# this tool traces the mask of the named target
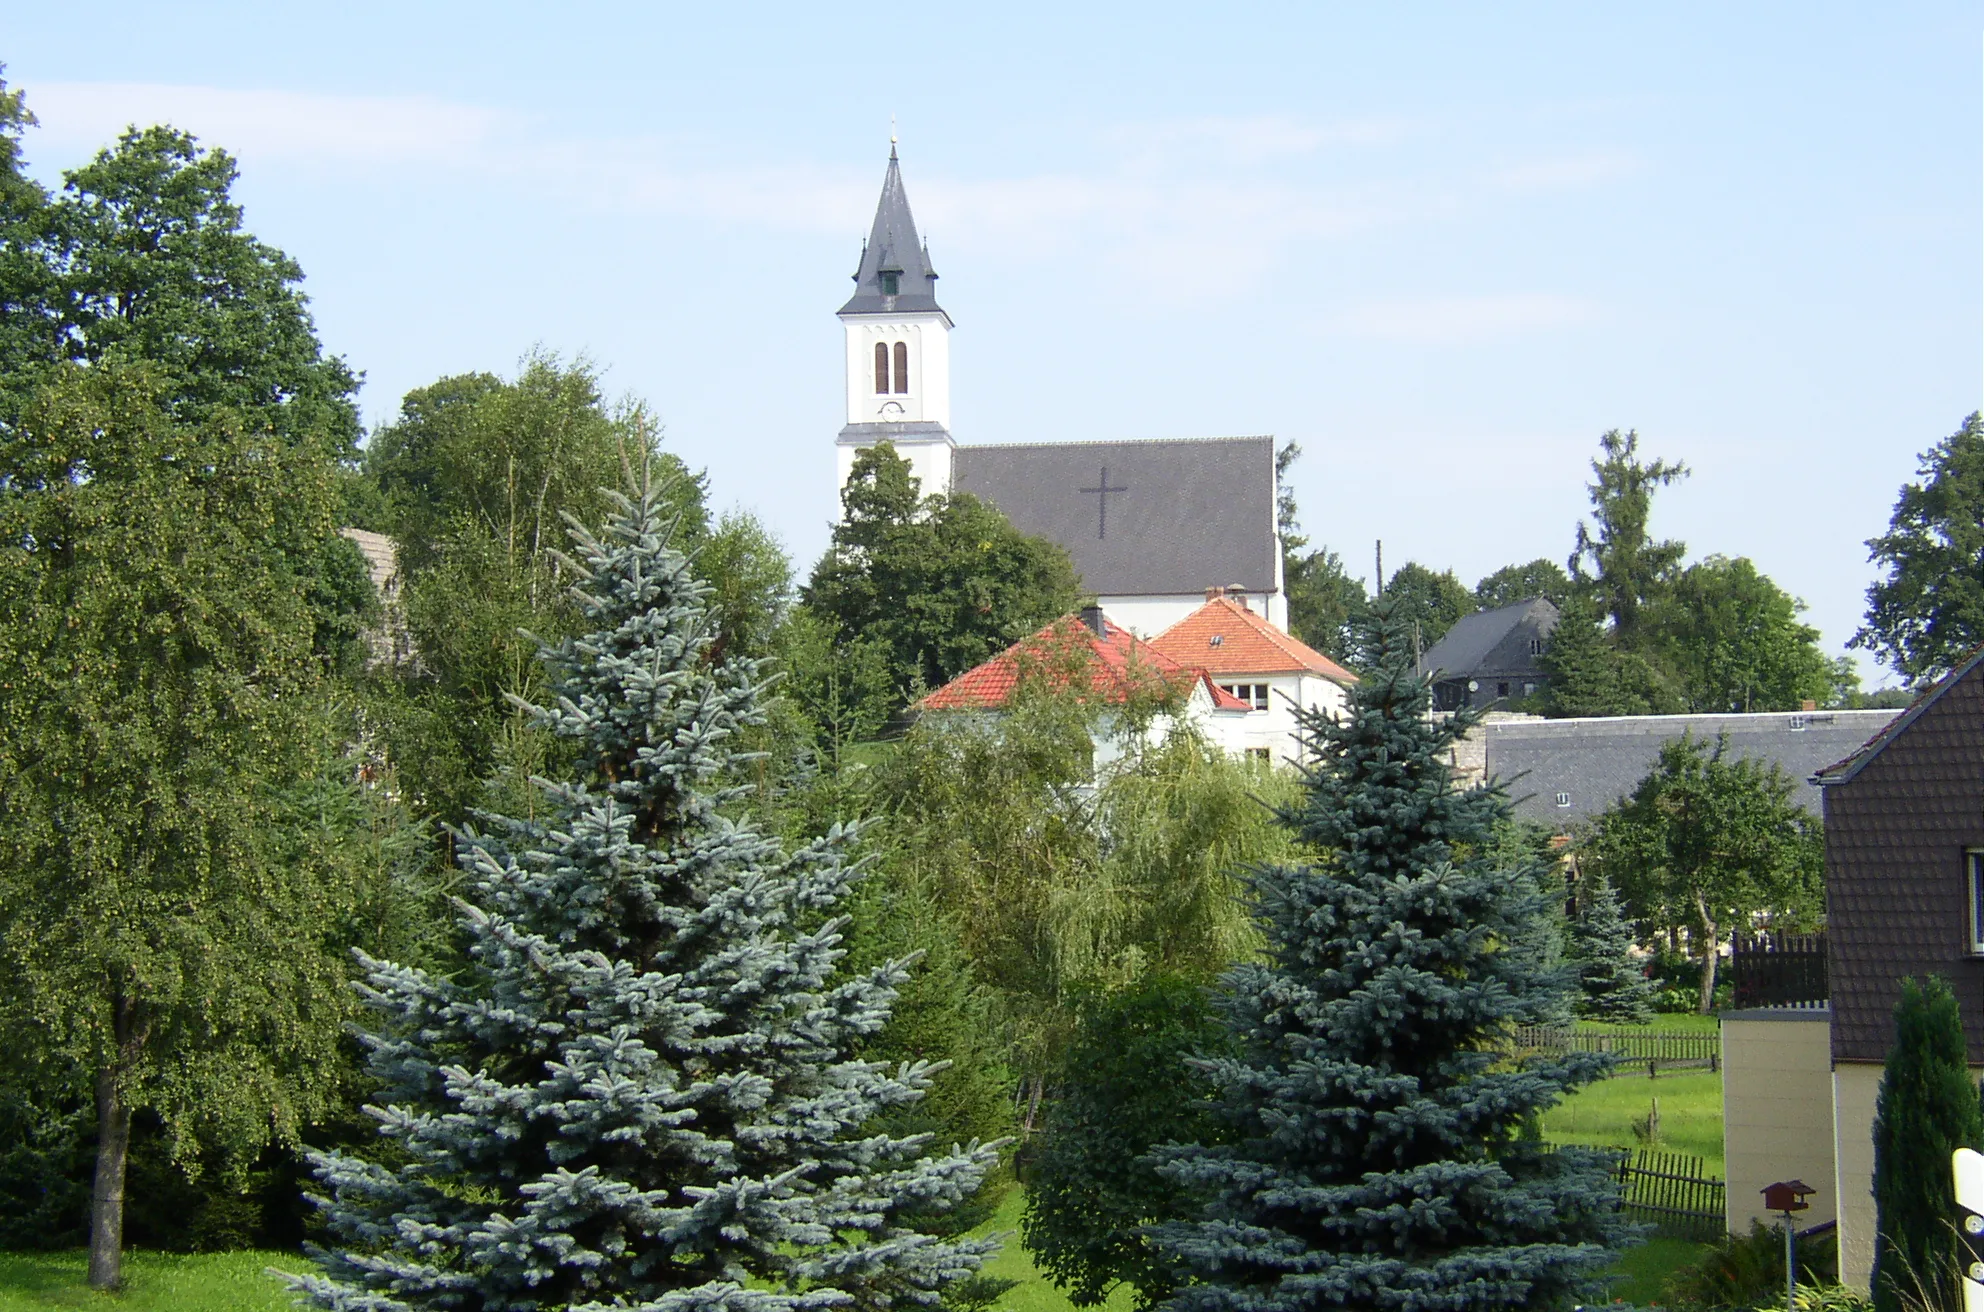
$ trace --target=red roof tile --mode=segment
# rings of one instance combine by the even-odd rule
[[[1004,706],[1019,683],[1023,665],[1030,660],[1048,661],[1070,644],[1084,652],[1094,691],[1109,703],[1126,701],[1144,677],[1156,676],[1175,688],[1198,682],[1204,685],[1217,710],[1247,711],[1251,707],[1213,684],[1205,670],[1175,661],[1115,623],[1103,620],[1104,634],[1098,635],[1075,615],[1066,616],[925,696],[917,705],[924,710],[994,709]]]
[[[1356,682],[1356,676],[1334,661],[1280,630],[1263,617],[1230,598],[1216,597],[1151,641],[1152,648],[1180,664],[1202,668],[1216,677],[1302,673],[1314,673],[1346,687]]]

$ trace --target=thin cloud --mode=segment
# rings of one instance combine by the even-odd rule
[[[1640,172],[1645,165],[1637,156],[1617,151],[1595,151],[1535,159],[1500,168],[1493,175],[1494,183],[1505,190],[1520,192],[1581,188],[1609,182]]]
[[[1438,297],[1368,302],[1334,318],[1328,326],[1337,333],[1425,344],[1457,344],[1476,343],[1589,323],[1597,317],[1596,306],[1581,298],[1548,293],[1519,293],[1468,297]]]
[[[509,116],[499,111],[424,97],[374,97],[163,84],[54,82],[27,86],[28,102],[42,125],[36,140],[63,150],[90,149],[109,143],[128,126],[173,125],[243,157],[311,162],[441,162],[477,156],[496,142]]]

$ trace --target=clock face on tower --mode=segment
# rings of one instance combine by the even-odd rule
[[[897,401],[891,400],[884,403],[880,408],[879,412],[883,422],[893,422],[902,420],[906,413],[902,404]]]

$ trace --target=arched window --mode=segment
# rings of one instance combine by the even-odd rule
[[[889,352],[887,343],[877,342],[874,348],[875,372],[875,393],[886,395],[889,391]]]
[[[899,394],[906,394],[909,390],[908,352],[906,342],[897,341],[894,346],[894,368],[895,372],[894,391]]]

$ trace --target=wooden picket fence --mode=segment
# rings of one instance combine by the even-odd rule
[[[1642,1149],[1635,1152],[1620,1152],[1617,1174],[1623,1210],[1633,1220],[1652,1224],[1659,1235],[1702,1242],[1715,1242],[1727,1232],[1725,1181],[1707,1174],[1705,1160],[1695,1155]]]
[[[1662,1068],[1703,1067],[1712,1070],[1720,1069],[1720,1035],[1715,1033],[1659,1033],[1634,1029],[1561,1026],[1524,1026],[1515,1036],[1518,1048],[1548,1052],[1584,1051],[1616,1054],[1619,1059],[1614,1074],[1655,1073]]]

